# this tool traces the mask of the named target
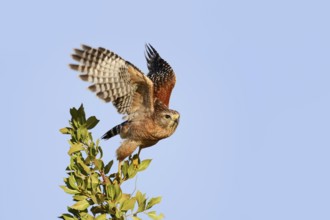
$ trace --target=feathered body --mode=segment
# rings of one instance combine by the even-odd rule
[[[97,94],[97,96],[107,102],[112,102],[119,113],[124,114],[126,121],[114,127],[101,138],[108,139],[118,134],[125,140],[117,150],[117,159],[121,161],[134,152],[137,147],[144,148],[149,147],[155,144],[160,140],[168,137],[172,135],[176,129],[179,122],[180,115],[177,111],[169,109],[169,101],[171,93],[176,81],[175,75],[172,69],[166,61],[162,59],[154,48],[150,45],[146,45],[146,56],[149,72],[147,76],[142,73],[137,67],[110,51],[103,48],[96,49],[83,45],[82,49],[75,49],[75,53],[71,56],[80,64],[70,64],[71,68],[85,74],[79,76],[82,80],[91,82],[93,84],[88,88]]]

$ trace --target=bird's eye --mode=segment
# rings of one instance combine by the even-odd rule
[[[170,119],[172,117],[170,115],[166,114],[165,117],[166,119]]]

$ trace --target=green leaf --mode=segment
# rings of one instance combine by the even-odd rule
[[[76,195],[72,198],[76,201],[79,201],[87,199],[89,197],[82,195]]]
[[[98,152],[99,151],[95,148],[91,146],[90,148],[89,146],[89,153],[92,158],[95,158],[97,156]]]
[[[85,190],[86,188],[86,182],[84,181],[85,177],[79,176],[78,175],[80,174],[75,173],[75,179],[77,183],[78,188],[81,189]]]
[[[91,211],[93,214],[94,215],[98,214],[99,213],[106,213],[106,210],[101,206],[93,206],[91,209]]]
[[[99,121],[95,116],[92,116],[88,118],[86,122],[86,128],[89,130],[93,128],[97,125]]]
[[[113,164],[113,160],[111,160],[104,168],[104,173],[107,174],[108,174]]]
[[[99,181],[98,176],[96,173],[90,176],[90,177],[92,192],[97,192],[97,188],[99,185]]]
[[[75,165],[75,156],[71,156],[70,159],[70,165],[68,166],[69,170],[73,170],[73,169]]]
[[[85,174],[90,174],[91,172],[90,168],[84,163],[80,157],[78,157],[77,160],[77,162],[81,169],[79,170],[83,172],[84,170]]]
[[[151,159],[148,159],[143,161],[139,164],[138,169],[138,171],[142,171],[148,168],[149,164],[151,163]]]
[[[147,204],[147,208],[145,209],[149,209],[153,206],[161,202],[162,197],[154,197],[156,198],[151,198]]]
[[[128,170],[128,161],[124,161],[121,167],[121,171],[124,177],[125,178],[126,178]]]
[[[145,194],[143,194],[139,191],[137,192],[135,197],[138,203],[138,208],[137,212],[141,212],[145,211],[146,203],[146,199],[147,201]]]
[[[103,194],[99,193],[94,194],[90,195],[90,199],[91,198],[93,203],[96,204],[102,204],[104,202],[104,198]]]
[[[82,200],[78,202],[71,206],[69,206],[73,209],[78,210],[82,211],[80,210],[84,210],[90,206],[89,202],[85,199],[86,200]]]
[[[93,216],[92,216],[86,212],[84,212],[80,214],[81,218],[81,220],[94,220]]]
[[[116,192],[115,193],[115,188],[113,184],[108,184],[110,185],[106,185],[106,190],[107,196],[111,199],[109,200],[114,200]]]
[[[70,175],[68,179],[69,186],[74,189],[78,189],[77,184],[76,186],[76,181],[73,175]]]
[[[66,220],[74,220],[78,219],[69,214],[62,214],[62,216],[58,217],[63,219]]]
[[[88,138],[89,138],[88,131],[87,129],[83,127],[79,127],[76,131],[77,131],[77,136],[78,140],[82,141],[83,142],[87,142]]]
[[[81,143],[76,143],[78,144],[74,144],[70,147],[70,151],[69,149],[68,153],[70,155],[78,151],[80,151],[84,149],[83,144]]]
[[[93,203],[95,204],[99,204],[98,203],[96,196],[92,194],[91,196],[90,194],[90,198],[91,198]]]
[[[106,220],[106,214],[103,214],[98,216],[94,219],[97,220]]]
[[[108,201],[107,200],[108,205],[107,209],[108,213],[113,214],[111,215],[115,215],[117,211],[116,204],[114,202]]]
[[[96,195],[97,200],[99,204],[103,203],[105,199],[105,197],[104,193],[102,193],[98,192]]]
[[[129,165],[127,173],[129,178],[132,178],[137,174],[137,170],[134,164],[133,163]]]
[[[100,156],[100,160],[103,156],[103,152],[102,148],[98,145],[98,141],[99,141],[98,139],[96,144],[97,148],[98,152],[99,150]]]
[[[69,189],[68,187],[64,186],[60,186],[66,193],[71,194],[77,194],[80,192],[77,190]]]
[[[115,214],[116,218],[114,219],[125,219],[123,218],[122,218],[124,214],[123,212],[118,211],[117,210]]]
[[[71,108],[70,110],[70,114],[72,118],[72,120],[73,120],[77,118],[78,113],[76,108]]]
[[[121,204],[123,204],[125,201],[130,199],[131,197],[131,195],[130,194],[122,193],[122,195],[120,199],[121,200],[116,200]]]
[[[70,113],[72,117],[71,121],[73,122],[76,128],[78,127],[86,122],[86,119],[83,105],[81,105],[78,110],[75,108],[70,109]]]
[[[133,210],[135,205],[136,200],[134,198],[130,198],[132,199],[126,200],[124,201],[121,207],[121,210],[124,211]]]
[[[72,129],[68,127],[66,127],[61,129],[60,128],[60,132],[63,134],[71,134]]]
[[[157,215],[155,211],[150,211],[152,212],[147,213],[148,217],[149,217],[154,220],[160,220],[164,218],[164,215],[163,214]]]
[[[81,106],[79,108],[77,112],[77,117],[81,123],[82,124],[84,124],[86,122],[86,118],[84,108],[82,103]]]
[[[69,212],[70,213],[74,215],[76,217],[80,217],[79,212],[78,210],[72,209],[72,208],[68,206],[67,209]]]
[[[135,220],[142,220],[142,219],[136,216],[132,216],[132,219]]]
[[[98,159],[94,159],[94,161],[93,161],[95,165],[95,168],[98,170],[103,170],[104,164],[102,160]]]
[[[136,198],[138,202],[142,202],[146,199],[144,194],[143,194],[139,191],[137,191],[135,198]]]
[[[122,195],[122,191],[119,185],[118,184],[114,184],[115,194],[115,199],[118,200],[120,199]]]

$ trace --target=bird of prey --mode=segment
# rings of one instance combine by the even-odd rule
[[[149,73],[146,75],[131,63],[125,60],[113,52],[103,48],[93,48],[82,44],[81,49],[74,49],[74,53],[72,57],[79,64],[70,64],[71,69],[81,72],[80,78],[91,83],[89,89],[106,102],[112,102],[119,113],[125,115],[125,121],[120,124],[115,126],[103,135],[102,139],[108,139],[119,134],[123,141],[116,152],[117,158],[120,162],[130,155],[139,147],[138,155],[142,149],[155,145],[160,140],[171,136],[175,131],[179,122],[180,114],[176,111],[168,108],[171,94],[176,82],[175,73],[171,67],[158,53],[150,44],[146,44],[146,57]]]

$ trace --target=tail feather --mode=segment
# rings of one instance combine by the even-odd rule
[[[110,139],[110,138],[115,136],[119,134],[123,125],[127,122],[126,121],[122,123],[118,125],[117,125],[105,133],[101,138],[106,140]]]

